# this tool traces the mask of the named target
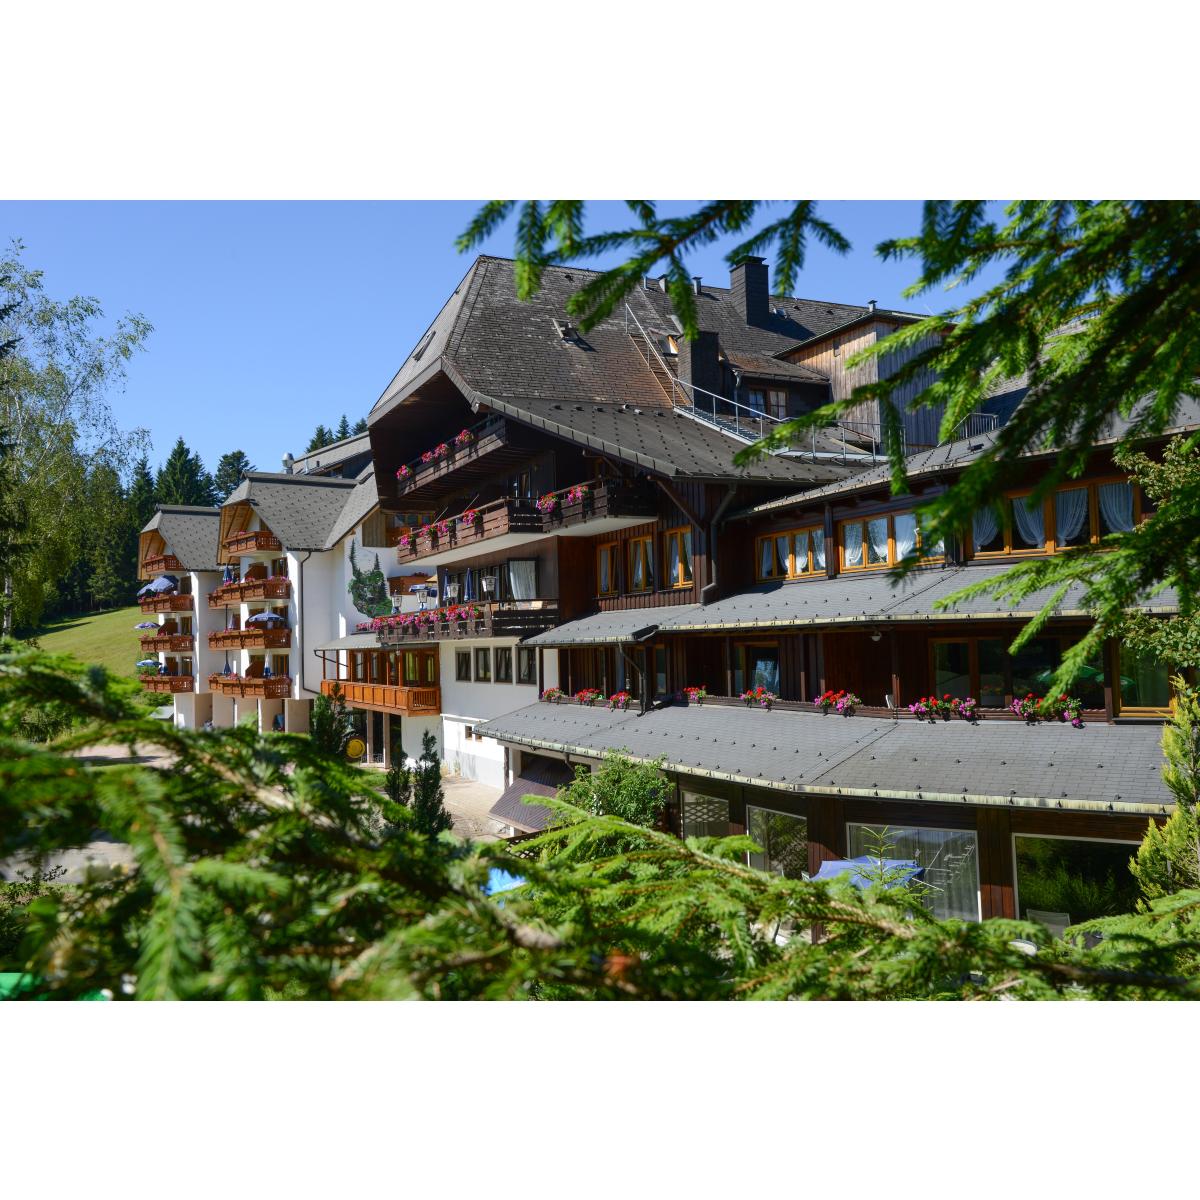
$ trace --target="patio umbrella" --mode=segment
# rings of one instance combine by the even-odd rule
[[[159,662],[157,658],[154,659],[149,659],[139,660],[135,665],[139,667],[159,667]]]
[[[465,573],[465,577],[462,598],[464,602],[475,600],[475,571],[469,568]]]
[[[232,674],[232,670],[228,658],[228,652],[226,652],[226,656],[225,665],[221,675],[228,676]]]
[[[157,622],[144,621],[137,623],[134,627],[135,630],[157,629],[159,626]]]
[[[274,612],[265,611],[248,618],[245,623],[247,628],[254,626],[270,628],[286,626],[286,618]]]
[[[231,566],[227,564],[224,569],[222,580],[222,584],[226,585],[232,583],[234,580],[234,575]]]

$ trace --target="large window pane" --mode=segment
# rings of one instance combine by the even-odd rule
[[[1133,514],[1134,510],[1132,485],[1126,481],[1100,485],[1097,490],[1099,528],[1101,535],[1132,530],[1134,526]]]
[[[1018,915],[1021,919],[1038,920],[1058,934],[1069,925],[1094,918],[1132,912],[1139,894],[1127,864],[1136,851],[1136,844],[1020,836],[1014,839]]]
[[[1084,666],[1072,687],[1073,694],[1081,701],[1085,708],[1100,709],[1105,708],[1105,686],[1104,657],[1102,652],[1097,652]]]
[[[682,805],[682,829],[684,837],[724,837],[730,835],[729,804],[726,800],[685,792]]]
[[[934,693],[940,697],[946,694],[956,697],[966,697],[970,695],[969,650],[967,641],[939,642],[934,644]]]
[[[1122,644],[1120,652],[1120,695],[1122,708],[1150,708],[1167,709],[1170,703],[1169,670],[1165,665],[1137,655]]]
[[[913,860],[925,869],[923,881],[929,889],[924,898],[925,906],[940,919],[978,920],[980,915],[977,843],[974,831],[960,831],[851,824],[847,827],[850,858],[877,854],[882,848],[885,858]]]
[[[747,834],[763,849],[762,853],[748,855],[750,866],[793,879],[808,879],[808,857],[806,823],[805,818],[747,805]]]
[[[746,684],[739,691],[761,686],[778,695],[779,687],[779,652],[777,647],[745,646],[744,651],[746,670]]]
[[[1013,695],[1022,698],[1030,692],[1045,697],[1048,686],[1061,661],[1057,639],[1039,638],[1032,640],[1017,654],[1012,657]]]
[[[1005,666],[1006,654],[1005,643],[999,639],[979,639],[977,646],[980,692],[979,699],[981,707],[990,708],[1004,708],[1006,700],[1006,689]]]

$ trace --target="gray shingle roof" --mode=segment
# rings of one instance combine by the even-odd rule
[[[574,770],[564,762],[539,756],[528,756],[530,761],[524,762],[521,771],[489,811],[489,816],[525,832],[540,832],[548,827],[553,811],[545,806],[524,804],[521,798],[527,795],[554,797],[561,786],[573,782]]]
[[[725,357],[731,365],[750,377],[786,380],[801,383],[829,384],[828,377],[816,370],[807,366],[778,359],[770,355],[756,352],[730,350],[725,352]]]
[[[698,604],[685,604],[667,608],[647,608],[604,611],[560,625],[555,628],[526,639],[523,644],[528,646],[563,647],[635,642],[650,635],[666,619],[665,614],[672,613],[688,614],[701,609]]]
[[[1037,613],[1052,593],[1052,588],[1031,594],[1016,609],[990,595],[974,596],[947,610],[935,610],[935,602],[973,583],[992,578],[1009,569],[1009,564],[918,569],[894,587],[887,571],[846,572],[832,579],[821,578],[766,585],[720,599],[705,607],[689,606],[687,613],[670,610],[660,623],[664,633],[756,627],[777,627],[834,624],[883,624],[913,621],[972,619],[1028,619]],[[1090,616],[1083,607],[1084,587],[1072,586],[1057,608],[1058,616]],[[1145,600],[1147,612],[1178,612],[1178,597],[1171,588]]]
[[[141,532],[157,531],[163,539],[168,553],[175,555],[187,571],[219,570],[218,563],[220,512],[218,508],[161,505]]]
[[[247,474],[224,504],[248,503],[287,550],[325,549],[329,536],[355,485],[355,481],[331,477],[255,472]]]
[[[871,466],[839,481],[768,501],[748,509],[741,515],[758,514],[800,506],[834,496],[845,496],[886,487],[890,484],[890,469],[886,464]],[[905,458],[905,469],[910,480],[926,475],[965,468],[994,443],[997,433],[987,433],[946,443],[927,450],[919,451]],[[1166,436],[1195,429],[1200,423],[1200,398],[1185,397],[1175,419],[1161,436]],[[1114,415],[1094,444],[1099,447],[1119,440],[1129,429],[1139,410],[1135,409],[1129,417]],[[1029,451],[1027,458],[1047,457],[1056,453],[1052,450]],[[1019,384],[1018,393],[1024,395],[1024,384]]]
[[[477,726],[480,733],[514,744],[598,758],[607,750],[621,750],[640,762],[662,758],[666,769],[701,778],[714,778],[796,794],[842,795],[898,800],[1129,813],[1168,812],[1174,801],[1161,779],[1160,729],[1154,725],[1028,725],[1015,721],[929,723],[861,717],[845,718],[804,712],[751,710],[727,705],[669,706],[643,715],[575,705],[538,703]]]
[[[328,536],[326,548],[331,548],[340,540],[352,531],[378,504],[378,497],[374,477],[374,466],[368,468],[356,478],[354,487],[347,495],[344,506]]]
[[[317,450],[294,458],[293,470],[297,473],[306,473],[325,472],[360,455],[370,454],[370,444],[369,433],[362,433],[326,445]]]
[[[670,400],[625,328],[623,308],[577,340],[563,340],[556,323],[567,319],[567,299],[597,273],[572,266],[546,269],[540,293],[527,303],[516,298],[511,260],[480,257],[416,348],[422,357],[405,362],[371,413],[376,420],[443,371],[469,400],[555,434],[661,473],[718,479],[743,478],[786,483],[793,480],[820,483],[844,477],[856,468],[839,463],[813,463],[774,457],[734,470],[731,459],[744,443],[688,418],[656,419],[655,413],[670,413]],[[722,351],[757,355],[759,361],[801,338],[867,311],[862,307],[773,297],[771,317],[762,328],[745,324],[728,289],[705,287],[698,298],[701,328],[717,331]],[[656,329],[677,329],[668,296],[656,289],[638,289],[628,300],[640,321]],[[791,365],[775,361],[775,370],[792,371]]]

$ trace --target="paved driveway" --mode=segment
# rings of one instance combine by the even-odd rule
[[[453,820],[454,831],[459,837],[483,841],[498,840],[503,824],[488,816],[488,811],[502,793],[499,789],[453,775],[444,776],[442,783],[445,808]]]

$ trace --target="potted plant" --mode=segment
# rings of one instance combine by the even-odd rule
[[[403,481],[408,480],[412,475],[411,468],[406,464],[400,466],[396,472],[396,479]]]
[[[1043,711],[1046,720],[1057,720],[1070,723],[1075,728],[1083,728],[1082,703],[1077,698],[1071,697],[1064,693],[1055,698],[1049,698],[1044,702]]]
[[[565,697],[565,693],[559,687],[550,687],[543,691],[540,698],[542,702],[551,703],[560,703]]]
[[[473,508],[467,510],[458,517],[458,526],[460,531],[467,532],[473,531],[478,523],[479,517],[478,511]]]
[[[769,710],[777,699],[776,695],[761,685],[744,691],[739,698],[749,707],[757,706],[765,710]]]
[[[952,713],[952,699],[949,694],[945,694],[941,699],[936,696],[925,696],[908,706],[909,710],[920,720],[927,720],[932,723],[939,719],[948,721]]]
[[[469,445],[474,439],[473,433],[468,429],[463,428],[455,437],[454,442],[455,446],[459,448]]]
[[[602,694],[601,690],[590,688],[585,688],[576,692],[574,698],[578,704],[586,706],[592,706],[597,699],[601,698]]]
[[[1035,724],[1039,718],[1041,699],[1032,693],[1028,693],[1024,698],[1014,698],[1010,705],[1010,710],[1030,724]]]
[[[698,686],[689,686],[684,688],[684,694],[689,704],[702,705],[704,701],[708,696],[706,685],[700,685]]]
[[[954,698],[951,702],[951,708],[954,714],[960,718],[975,723],[979,718],[979,703],[975,698],[967,697],[965,698]]]
[[[623,711],[628,709],[632,697],[628,691],[622,690],[609,697],[608,706],[610,710],[614,710]]]
[[[560,502],[559,496],[553,492],[539,497],[535,503],[536,510],[545,518],[549,518],[558,510]]]

